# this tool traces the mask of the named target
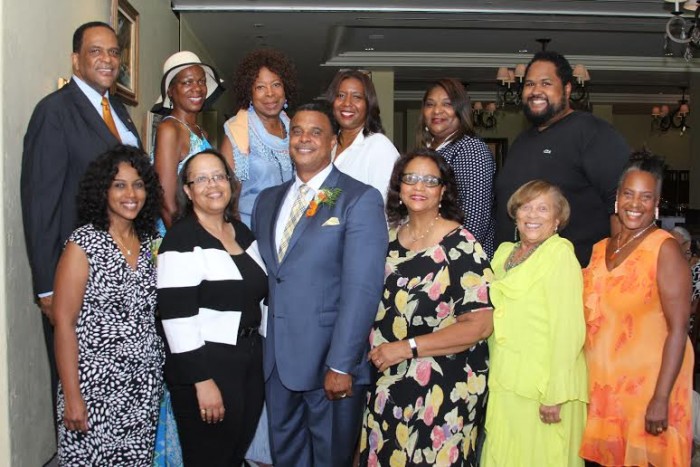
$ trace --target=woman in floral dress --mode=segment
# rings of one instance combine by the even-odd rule
[[[370,394],[364,416],[361,440],[361,465],[377,466],[427,464],[441,466],[476,466],[476,440],[484,418],[488,364],[488,350],[484,340],[492,332],[492,310],[488,295],[488,286],[492,275],[486,254],[473,235],[462,226],[453,171],[436,152],[423,149],[404,156],[397,163],[391,177],[387,205],[388,218],[392,226],[385,276],[385,290],[370,337],[372,349],[369,358],[378,371],[378,379]]]

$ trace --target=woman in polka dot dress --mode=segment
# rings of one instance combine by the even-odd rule
[[[451,78],[443,78],[432,84],[425,94],[422,101],[422,111],[418,128],[417,139],[417,146],[436,150],[453,169],[456,177],[460,206],[465,214],[464,225],[476,238],[483,247],[490,259],[493,255],[495,234],[494,199],[493,185],[496,168],[495,159],[484,142],[475,137],[472,121],[470,100],[464,87],[459,81]]]

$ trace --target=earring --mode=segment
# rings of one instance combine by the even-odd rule
[[[615,201],[614,206],[614,213],[617,214],[618,212],[618,203],[619,202]]]
[[[558,231],[558,226],[555,226],[554,233],[557,233]]]
[[[253,105],[252,99],[249,104],[249,109],[252,110],[253,110],[254,106]]]
[[[168,107],[171,109],[173,108],[173,104],[171,96],[167,96],[169,101],[168,103]]]
[[[516,243],[519,239],[517,224],[514,229],[514,240]]]
[[[655,209],[655,220],[658,220],[659,218],[659,210],[658,205]]]
[[[288,102],[286,98],[285,101],[285,102],[283,106],[284,109],[288,109]]]
[[[402,199],[399,199],[399,205],[403,205],[403,203]]]

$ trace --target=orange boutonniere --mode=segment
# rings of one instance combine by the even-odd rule
[[[316,213],[320,205],[325,205],[330,207],[334,206],[335,203],[342,190],[338,188],[324,188],[319,190],[315,196],[310,203],[305,213],[306,217],[313,217]]]

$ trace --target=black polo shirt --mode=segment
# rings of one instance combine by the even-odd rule
[[[571,206],[571,215],[568,226],[559,233],[574,244],[577,257],[583,268],[588,264],[593,244],[610,235],[610,216],[613,212],[617,185],[623,168],[629,158],[630,149],[623,137],[607,122],[587,112],[575,111],[541,131],[533,127],[521,133],[508,151],[507,158],[496,179],[496,200],[497,244],[513,240],[515,224],[506,211],[507,201],[514,192],[526,182],[536,179],[541,179],[559,186]]]

